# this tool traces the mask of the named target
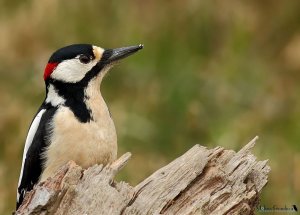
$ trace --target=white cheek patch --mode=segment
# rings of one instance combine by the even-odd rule
[[[78,58],[76,58],[72,59],[66,60],[58,64],[58,65],[52,73],[51,76],[54,79],[59,80],[65,82],[74,83],[78,82],[84,78],[87,72],[91,70],[97,63],[97,61],[96,60],[89,62],[91,63],[85,64],[81,63]]]

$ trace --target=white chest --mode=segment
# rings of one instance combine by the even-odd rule
[[[47,152],[45,153],[46,159],[45,169],[40,180],[43,180],[54,173],[59,167],[71,160],[75,161],[79,165],[86,168],[98,163],[106,164],[116,159],[117,153],[117,137],[115,127],[112,119],[111,119],[109,111],[101,95],[96,96],[91,98],[86,102],[89,109],[92,110],[92,115],[93,119],[89,122],[85,123],[80,122],[74,115],[72,111],[68,107],[62,106],[60,107],[54,116],[52,123],[52,133],[49,146]]]

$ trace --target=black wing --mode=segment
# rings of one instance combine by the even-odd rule
[[[46,139],[49,135],[50,130],[49,129],[49,123],[52,119],[57,109],[57,108],[52,106],[43,104],[39,110],[37,114],[31,124],[27,138],[30,138],[28,142],[26,138],[26,142],[23,157],[24,160],[22,166],[20,178],[18,186],[17,194],[17,202],[16,206],[17,210],[22,203],[26,192],[31,190],[38,181],[41,174],[43,170],[43,166],[44,160],[42,154],[44,150],[47,145]]]

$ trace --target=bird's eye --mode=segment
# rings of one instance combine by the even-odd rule
[[[79,58],[80,62],[84,64],[88,64],[91,60],[88,56],[84,55],[80,55]]]

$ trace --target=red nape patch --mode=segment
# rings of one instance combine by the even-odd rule
[[[44,80],[48,79],[51,74],[56,67],[57,67],[58,63],[48,63],[45,68],[44,73]]]

